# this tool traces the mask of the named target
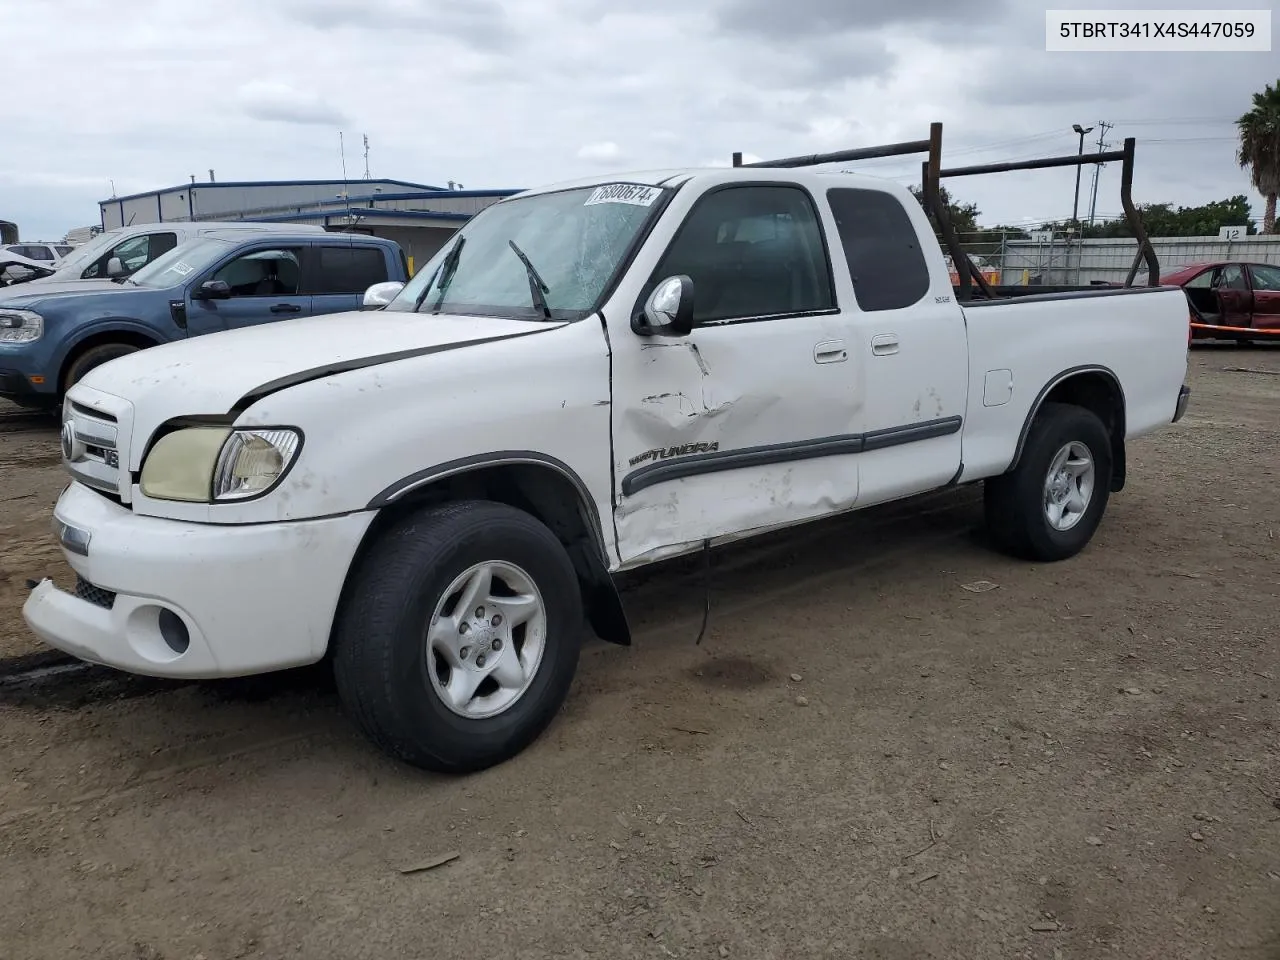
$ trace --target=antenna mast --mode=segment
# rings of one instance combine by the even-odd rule
[[[370,179],[369,158],[369,140],[367,135],[363,135],[364,157],[365,164],[364,175],[364,179],[368,180]]]
[[[344,136],[343,131],[339,130],[340,154],[343,187],[342,198],[344,200],[347,216],[348,227],[352,218],[350,205],[349,184],[345,162],[345,153]]]

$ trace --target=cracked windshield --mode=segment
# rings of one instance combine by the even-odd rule
[[[609,184],[509,200],[491,206],[473,220],[423,268],[386,310],[486,315],[524,319],[574,320],[592,310],[663,191],[659,188],[628,184]]]

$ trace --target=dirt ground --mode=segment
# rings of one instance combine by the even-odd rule
[[[626,600],[639,628],[634,648],[589,644],[568,706],[544,738],[510,764],[466,779],[435,778],[385,760],[351,730],[322,671],[303,671],[249,683],[154,683],[90,669],[23,684],[0,678],[0,951],[5,960],[256,958],[609,958],[637,957],[936,958],[1280,958],[1280,649],[1278,642],[1280,350],[1210,348],[1193,352],[1192,406],[1184,422],[1132,447],[1129,488],[1113,500],[1098,536],[1083,556],[1058,565],[1017,564],[983,546],[978,489],[963,489],[814,526],[716,556],[710,632],[696,647],[703,597],[697,565],[675,564],[627,584]],[[33,651],[18,613],[26,579],[64,571],[49,540],[49,508],[61,485],[53,433],[0,428],[0,638],[5,656]],[[432,870],[401,872],[454,853],[457,858]]]

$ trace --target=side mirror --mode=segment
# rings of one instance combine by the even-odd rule
[[[206,300],[229,299],[231,295],[230,285],[225,281],[217,280],[202,282],[193,295],[193,299]]]
[[[108,277],[116,277],[124,275],[126,271],[119,257],[113,256],[108,260],[106,270]]]
[[[694,306],[694,289],[692,279],[686,275],[677,275],[665,279],[658,283],[644,303],[642,317],[635,318],[632,325],[635,332],[643,336],[661,335],[676,336],[686,336],[691,332]]]
[[[405,284],[397,281],[388,281],[375,284],[368,288],[363,295],[362,310],[379,309],[392,302],[405,286]]]

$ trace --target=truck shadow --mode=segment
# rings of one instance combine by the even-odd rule
[[[788,583],[857,568],[880,557],[892,543],[895,549],[923,549],[940,534],[960,537],[983,547],[980,486],[936,492],[823,520],[711,550],[710,563],[701,553],[654,564],[617,580],[635,634],[652,634],[657,627],[670,640],[645,637],[643,647],[656,650],[682,640],[687,625],[695,636],[709,589],[714,616],[776,583],[779,570],[786,569]],[[82,662],[51,652],[0,665],[0,705],[35,711],[75,711],[93,705],[194,690],[208,707],[254,704],[294,697],[338,707],[336,685],[328,659],[307,667],[242,678],[191,681],[144,677]],[[718,678],[723,683],[751,686],[763,681],[748,668],[735,672],[725,666],[729,674]],[[609,647],[595,637],[588,637],[586,646]],[[597,657],[584,658],[583,669],[590,670]],[[856,592],[857,576],[850,576],[850,583]]]

